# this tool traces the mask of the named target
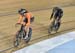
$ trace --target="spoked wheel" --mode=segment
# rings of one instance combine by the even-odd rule
[[[30,41],[32,33],[32,28],[29,28],[29,31],[28,38],[24,40],[26,41],[24,42],[28,43]]]

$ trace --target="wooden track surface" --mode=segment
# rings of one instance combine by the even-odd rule
[[[31,11],[33,10],[37,10],[42,9],[49,8],[55,5],[58,5],[58,1],[60,6],[62,4],[60,3],[69,4],[74,4],[74,1],[73,3],[74,0],[66,0],[60,1],[62,0],[57,0],[57,3],[56,1],[55,3],[56,0],[51,0],[51,3],[50,0],[44,1],[46,0],[43,0],[39,1],[41,0],[34,1],[36,0],[31,1],[33,0],[24,0],[26,1],[22,0],[0,0],[0,44],[1,42],[0,46],[0,50],[3,50],[9,48],[13,46],[13,43],[16,31],[21,27],[19,26],[20,27],[15,27],[15,23],[17,22],[19,15],[17,14],[15,14],[19,8],[24,8],[22,7],[26,8]],[[42,37],[47,35],[44,34],[49,34],[47,32],[50,20],[49,19],[49,18],[51,14],[51,10],[53,9],[48,9],[46,10],[36,11],[32,12],[35,17],[35,20],[33,24],[32,25],[33,31],[32,40],[30,43],[31,44],[35,43],[36,42],[40,42],[38,41],[44,40],[48,38],[48,36],[46,37]],[[72,6],[68,7],[64,7],[66,8],[62,7],[64,11],[64,15],[62,19],[62,20],[61,29],[60,27],[59,32],[62,31],[64,31],[70,29],[75,28],[75,6]],[[17,50],[24,47],[25,45],[23,41],[20,46],[18,47],[20,48],[14,48],[8,51],[2,52],[5,53],[11,53],[13,50]],[[33,40],[34,39],[39,39],[35,41],[33,41]],[[11,14],[13,15],[8,15],[7,17],[7,14]],[[53,36],[49,36],[51,37],[55,36],[54,34]],[[42,1],[44,2],[41,2]],[[5,16],[2,16],[3,15]],[[40,37],[42,38],[39,38]]]

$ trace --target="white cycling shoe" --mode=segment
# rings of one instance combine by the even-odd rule
[[[24,39],[26,40],[28,37],[28,35],[26,35]]]

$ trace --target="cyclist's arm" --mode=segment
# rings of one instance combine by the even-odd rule
[[[54,8],[53,11],[51,15],[50,19],[52,19],[54,14]]]
[[[21,23],[23,18],[21,15],[20,16],[17,23]]]
[[[53,16],[54,13],[52,13],[50,19],[51,20]]]

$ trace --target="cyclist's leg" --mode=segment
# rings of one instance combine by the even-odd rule
[[[24,39],[27,39],[28,38],[29,30],[30,27],[29,26],[25,26],[25,29],[26,35]]]
[[[26,33],[24,39],[26,39],[28,37],[29,27],[27,26],[24,27],[24,29]],[[25,24],[26,26],[27,21],[28,22],[26,17],[23,21]]]
[[[58,19],[58,15],[55,15],[54,17],[55,19],[54,24],[55,28],[58,20],[56,19]]]
[[[59,29],[61,22],[61,17],[63,16],[59,15],[57,19],[57,24]]]
[[[61,22],[62,15],[59,15],[58,18],[58,23],[62,23]]]

